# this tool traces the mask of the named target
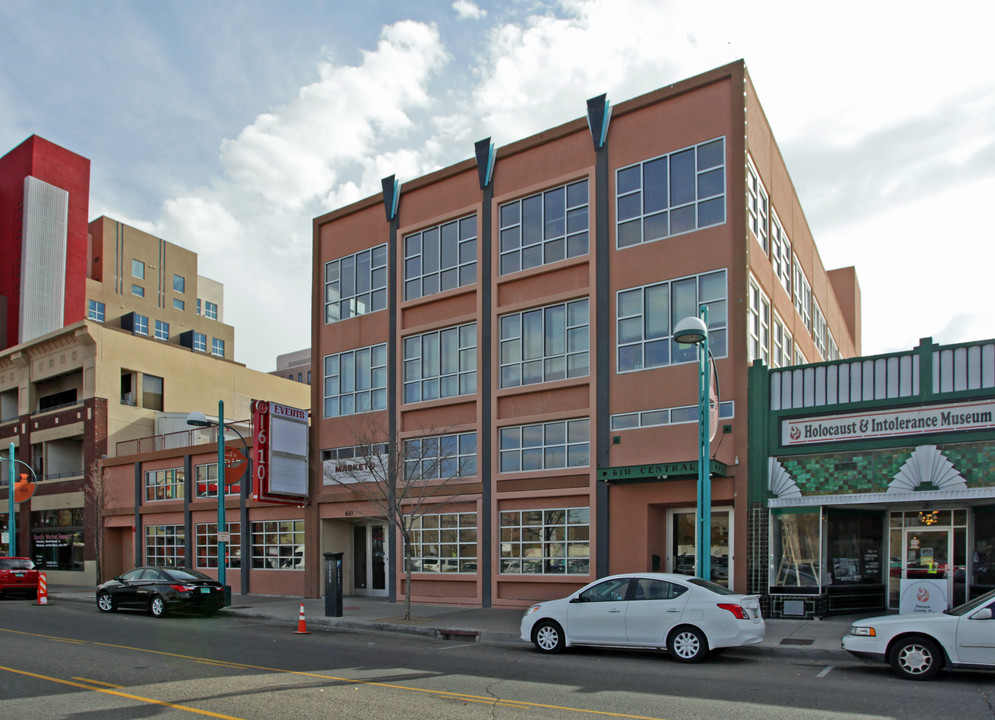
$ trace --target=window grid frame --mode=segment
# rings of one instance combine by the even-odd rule
[[[749,316],[748,325],[749,339],[748,346],[749,362],[759,359],[763,360],[766,365],[770,366],[771,312],[771,303],[755,279],[751,277],[749,285],[748,312]]]
[[[212,344],[211,355],[217,357],[225,357],[225,341],[220,338],[212,337]]]
[[[144,471],[143,492],[144,502],[148,503],[152,502],[177,501],[183,500],[185,496],[185,469],[181,468],[168,468]]]
[[[427,332],[402,337],[402,404],[412,404],[475,394],[477,390],[477,330],[475,322],[471,322]],[[445,337],[447,333],[454,334],[456,338],[455,370],[453,366],[453,359],[445,356]],[[426,363],[433,362],[430,355],[426,353],[426,343],[431,343],[430,350],[435,353],[438,372],[426,371]],[[455,392],[444,392],[444,386],[455,383]],[[430,392],[434,386],[439,392]],[[449,370],[444,369],[448,362]]]
[[[566,508],[543,508],[503,511],[498,513],[499,541],[498,573],[504,575],[534,576],[539,575],[589,575],[591,571],[591,537],[590,506]],[[551,539],[553,531],[561,530],[562,538]],[[562,555],[549,551],[557,546],[561,547]],[[577,548],[582,553],[571,556],[571,548]],[[563,522],[556,522],[556,513],[562,513]],[[537,550],[541,551],[540,555],[531,554]],[[528,521],[538,519],[538,523]]]
[[[589,416],[551,421],[498,427],[498,444],[499,474],[527,473],[590,467],[590,453],[591,441]],[[562,449],[563,464],[548,461],[556,456],[553,452]],[[527,433],[537,433],[541,439],[538,444],[526,438]],[[582,462],[570,462],[573,453],[581,455]],[[562,440],[556,437],[558,426],[562,426]],[[581,440],[571,440],[575,429]],[[527,458],[539,459],[537,464],[533,459],[526,462]],[[507,438],[509,445],[504,445]]]
[[[302,571],[306,569],[305,559],[302,553],[299,567],[287,566],[283,561],[287,559],[294,560],[297,546],[303,548],[305,541],[305,524],[303,519],[286,519],[282,520],[267,520],[250,522],[250,568],[286,571]],[[279,562],[276,566],[267,563],[275,560]],[[292,537],[288,543],[285,536]],[[275,549],[275,554],[269,551]]]
[[[387,283],[388,245],[384,243],[324,263],[324,324],[327,325],[386,309],[387,305]],[[364,298],[368,309],[359,309]],[[344,283],[350,291],[343,292]],[[363,263],[367,264],[365,268],[359,267]],[[349,274],[347,280],[343,273]]]
[[[750,155],[747,155],[748,224],[766,254],[770,254],[771,247],[769,241],[772,234],[771,211],[768,194],[761,178]]]
[[[627,430],[695,423],[698,423],[699,404],[678,406],[613,414],[610,418],[610,428],[612,432],[621,432]],[[733,419],[735,415],[735,401],[719,401],[719,420]],[[625,422],[633,417],[634,421]]]
[[[478,513],[474,511],[434,514],[428,513],[408,518],[408,531],[410,539],[408,560],[411,564],[411,573],[448,574],[475,574],[478,568],[479,530],[477,524]],[[444,518],[454,518],[456,525],[443,526]],[[444,548],[455,550],[456,555],[443,555]],[[436,561],[434,568],[426,566],[426,560]],[[455,560],[455,565],[442,562],[445,560]],[[445,536],[452,539],[443,540],[443,533],[452,533]],[[436,551],[427,553],[425,549],[432,549]]]
[[[404,235],[403,242],[403,276],[404,301],[412,301],[477,283],[478,239],[477,217],[475,213]],[[445,264],[447,228],[454,228],[454,263]],[[426,236],[435,235],[436,253],[432,254],[431,270],[426,270],[426,257],[425,252]],[[444,288],[444,276],[450,271],[456,279],[456,284]],[[436,279],[435,288],[425,292],[426,279]],[[472,232],[464,237],[464,227],[472,224]],[[419,266],[417,272],[411,271],[415,265]],[[464,259],[464,248],[467,255],[468,259]]]
[[[504,389],[515,388],[574,379],[589,376],[591,371],[590,364],[590,298],[584,297],[502,315],[498,317],[499,337],[499,388]],[[538,313],[540,351],[538,355],[526,357],[526,316]],[[547,320],[559,308],[563,309],[563,333],[556,331],[556,337],[551,339]],[[541,368],[538,378],[526,381],[526,370],[531,364]],[[550,352],[548,346],[550,339],[562,342],[563,352]],[[581,321],[572,323],[570,319],[575,307]],[[562,373],[554,368],[562,361]],[[571,349],[571,342],[584,349]]]
[[[88,300],[88,308],[87,319],[95,322],[104,323],[106,316],[106,306],[103,302],[92,299]]]
[[[771,260],[775,274],[787,292],[791,297],[793,282],[793,255],[791,243],[776,213],[772,211],[771,218]]]
[[[324,418],[342,417],[387,409],[386,389],[387,385],[387,343],[380,343],[326,355],[323,359],[323,405],[322,409]],[[361,378],[359,374],[361,371],[356,362],[356,356],[368,352],[370,357],[369,374]],[[345,385],[352,389],[342,390],[342,364],[344,358],[351,358],[352,376]],[[333,393],[329,389],[333,380],[338,391]],[[361,405],[357,400],[368,398],[370,403]],[[344,402],[351,408],[346,412],[341,411]],[[334,406],[336,410],[330,415],[329,409]],[[334,372],[330,372],[329,368],[334,365]]]
[[[154,339],[161,341],[168,342],[169,338],[170,327],[168,322],[156,318],[155,322]]]
[[[499,247],[498,276],[505,276],[588,254],[590,250],[590,178],[583,178],[503,203],[498,207],[498,243]],[[547,219],[547,200],[555,201],[555,195],[562,192],[563,196],[562,208],[563,227],[562,232],[553,231],[547,236],[548,225],[556,219]],[[538,202],[539,218],[539,227],[531,232],[537,233],[539,237],[526,242],[527,225],[524,216],[525,204],[531,201]],[[583,227],[570,228],[571,214],[578,219],[582,211],[584,216]],[[583,194],[584,202],[571,203],[571,189],[575,189],[574,194],[581,195],[580,185],[584,185]],[[537,262],[526,255],[539,255]],[[560,243],[562,247],[562,256],[558,256]],[[509,238],[509,244],[506,248],[505,237]],[[511,262],[509,258],[516,258],[518,262]]]
[[[431,435],[404,440],[404,452],[405,482],[441,480],[447,481],[454,478],[476,477],[477,473],[477,434],[475,430],[465,432]],[[444,474],[440,471],[447,462],[455,462],[455,472]],[[428,443],[440,451],[429,459],[431,450],[422,450],[420,444]],[[452,443],[455,452],[443,454],[441,449],[448,443]],[[422,474],[426,469],[426,462],[428,470],[434,473],[429,476]],[[464,452],[464,445],[470,445],[472,450]],[[413,470],[417,466],[421,467],[417,470]]]
[[[145,559],[144,565],[162,567],[181,567],[186,565],[185,552],[185,539],[184,524],[157,524],[145,526],[143,555]]]
[[[218,545],[217,534],[217,521],[206,523],[197,523],[194,530],[195,540],[194,552],[196,568],[218,569],[217,553]],[[225,525],[231,539],[226,543],[226,550],[225,567],[229,569],[241,569],[241,521],[226,522]]]

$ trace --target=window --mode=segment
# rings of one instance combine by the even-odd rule
[[[349,256],[327,262],[325,266],[325,324],[332,323],[386,308],[387,260],[387,245],[385,244]]]
[[[752,158],[748,158],[747,171],[747,180],[749,227],[765,252],[769,252],[768,241],[768,230],[769,206],[767,193],[753,163]]]
[[[812,294],[811,287],[796,257],[793,264],[794,270],[794,305],[806,328],[811,332],[812,330]]]
[[[885,556],[884,533],[885,523],[881,513],[854,512],[853,514],[841,510],[827,512],[827,568],[830,584],[836,585],[875,584],[884,584],[882,560]]]
[[[301,570],[305,569],[304,554],[304,520],[281,520],[276,521],[252,522],[251,527],[251,568]]]
[[[122,370],[121,381],[121,403],[127,405],[136,406],[137,402],[135,394],[135,374],[127,370]]]
[[[500,513],[500,572],[504,574],[570,574],[585,575],[590,573],[590,508],[576,508],[514,511]]]
[[[88,302],[88,319],[94,321],[103,323],[105,319],[105,303],[90,299]]]
[[[476,247],[477,243],[476,216],[470,216],[405,236],[404,241],[404,296],[407,301],[471,284],[476,281]]]
[[[145,527],[145,564],[150,566],[163,567],[181,567],[186,565],[185,558],[185,537],[183,525],[151,525]]]
[[[136,313],[133,316],[133,334],[138,335],[148,336],[149,328],[149,317]]]
[[[826,343],[827,325],[825,319],[817,302],[813,301],[812,306],[813,313],[812,334],[816,349],[822,359],[826,359]]]
[[[32,558],[35,562],[32,567],[29,560],[5,559],[0,561],[0,569],[28,569],[34,567],[40,571],[51,570],[60,570],[80,572],[84,569],[84,549],[86,529],[84,525],[84,513],[82,507],[33,511],[30,514]]]
[[[507,388],[585,376],[589,375],[589,301],[587,298],[507,315],[500,317],[500,357],[501,367],[500,388]]]
[[[501,205],[499,212],[500,226],[500,275],[508,274],[589,253],[589,197],[588,180],[583,180]]]
[[[775,213],[771,223],[772,246],[771,261],[776,275],[785,289],[791,294],[792,284],[792,251],[790,242]]]
[[[774,514],[771,519],[771,551],[773,558],[771,585],[775,586],[800,588],[807,587],[813,592],[817,592],[821,584],[820,574],[821,522],[821,511]]]
[[[590,463],[590,419],[580,419],[504,427],[499,429],[500,457],[500,473],[522,472],[579,467],[588,467]]]
[[[197,315],[201,315],[202,309],[202,302],[201,298],[197,298],[196,301],[196,313]]]
[[[194,494],[196,498],[217,498],[218,491],[217,484],[217,463],[209,463],[195,466],[195,490]],[[236,495],[240,494],[240,486],[236,484],[225,486],[225,496]]]
[[[477,471],[476,458],[476,432],[463,433],[432,436],[405,441],[405,476],[407,480],[426,480],[439,479],[446,480],[456,477],[466,477],[475,476]]]
[[[195,331],[193,331],[192,342],[192,350],[199,352],[206,352],[207,345],[206,341],[207,337],[206,334]]]
[[[145,292],[144,287],[134,284],[132,284],[131,289],[132,294],[138,297],[145,297]]]
[[[613,431],[678,424],[697,423],[699,414],[699,405],[688,405],[617,414],[611,416],[611,427]],[[735,403],[731,401],[719,402],[719,419],[732,419],[735,414]]]
[[[148,409],[163,411],[163,378],[147,374],[142,374],[142,407]]]
[[[410,559],[412,572],[430,572],[473,573],[477,571],[477,514],[473,512],[463,513],[428,514],[409,519],[410,527]]]
[[[218,553],[217,522],[214,523],[197,523],[195,530],[196,545],[195,550],[197,568],[218,568]],[[227,568],[241,568],[241,522],[232,522],[225,525],[226,529],[230,534],[230,539],[226,545],[226,560],[225,564]]]
[[[145,491],[144,496],[146,502],[174,500],[182,500],[184,496],[184,472],[182,468],[145,471]]]
[[[725,222],[725,160],[724,137],[617,170],[616,176],[617,208],[617,245],[619,249],[672,236]]]
[[[212,355],[220,357],[224,357],[225,353],[225,340],[217,338],[212,338]]]
[[[388,443],[344,447],[322,450],[321,455],[322,463],[323,483],[325,486],[375,481],[379,478],[383,478],[388,461]]]
[[[145,266],[144,262],[136,259],[132,259],[132,276],[135,278],[145,280]]]
[[[204,317],[217,320],[218,318],[218,304],[208,301],[204,301]]]
[[[768,299],[751,277],[749,288],[749,363],[761,358],[769,367],[770,329],[770,304]]]
[[[155,322],[155,339],[164,341],[168,341],[169,337],[169,323],[158,319]]]
[[[324,357],[324,417],[329,418],[386,409],[387,344],[379,344]]]
[[[796,343],[794,350],[794,365],[800,365],[807,364],[807,360]]]
[[[773,324],[771,366],[772,368],[783,367],[792,364],[792,339],[780,317],[775,313]]]
[[[173,290],[178,293],[185,293],[185,277],[175,274],[173,276]]]
[[[827,326],[826,335],[826,359],[829,361],[839,360],[841,356],[836,342]]]
[[[174,309],[181,310],[181,311],[185,309],[185,305],[184,301],[180,299],[174,298],[172,302]]]
[[[403,339],[404,369],[404,403],[413,403],[476,393],[476,326],[471,323],[436,331],[408,337]]]
[[[682,318],[699,315],[699,306],[708,306],[709,349],[715,357],[724,357],[727,352],[727,325],[726,270],[713,272],[620,291],[617,295],[617,372],[621,373],[648,369],[697,360],[697,345],[680,344],[671,338],[672,329]]]

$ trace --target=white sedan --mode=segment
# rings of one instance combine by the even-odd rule
[[[596,581],[564,598],[537,603],[528,608],[521,622],[521,639],[533,643],[540,652],[555,653],[574,645],[588,645],[651,648],[667,648],[676,661],[699,662],[710,652],[728,647],[758,644],[765,638],[765,624],[761,614],[758,595],[748,596],[735,593],[722,586],[698,578],[668,573],[640,573],[610,576]]]
[[[933,677],[944,667],[952,669],[994,669],[995,663],[995,591],[991,591],[957,607],[942,613],[905,614],[874,617],[854,622],[848,634],[842,637],[842,648],[855,656],[889,662],[896,673],[905,679],[924,680]]]

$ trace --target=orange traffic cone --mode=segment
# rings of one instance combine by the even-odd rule
[[[46,573],[39,573],[36,594],[36,605],[48,605],[47,581]]]
[[[298,624],[298,628],[294,634],[310,634],[306,627],[305,615],[304,611],[304,607],[303,602],[300,606],[300,610]]]

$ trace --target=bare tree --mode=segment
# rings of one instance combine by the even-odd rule
[[[354,445],[351,457],[323,463],[323,477],[330,483],[350,490],[371,504],[390,526],[396,529],[402,540],[405,583],[405,620],[411,619],[412,571],[412,527],[416,519],[430,512],[437,512],[454,498],[447,487],[455,479],[470,473],[467,464],[472,460],[461,460],[459,433],[435,428],[426,429],[416,437],[403,439],[396,448],[389,445],[383,418],[370,414],[356,416],[351,427]]]
[[[102,580],[102,557],[104,530],[103,526],[104,512],[104,506],[106,499],[107,482],[104,470],[99,460],[93,460],[90,464],[88,476],[84,489],[85,505],[90,507],[91,516],[93,520],[93,536],[96,559],[96,575],[98,585]]]

